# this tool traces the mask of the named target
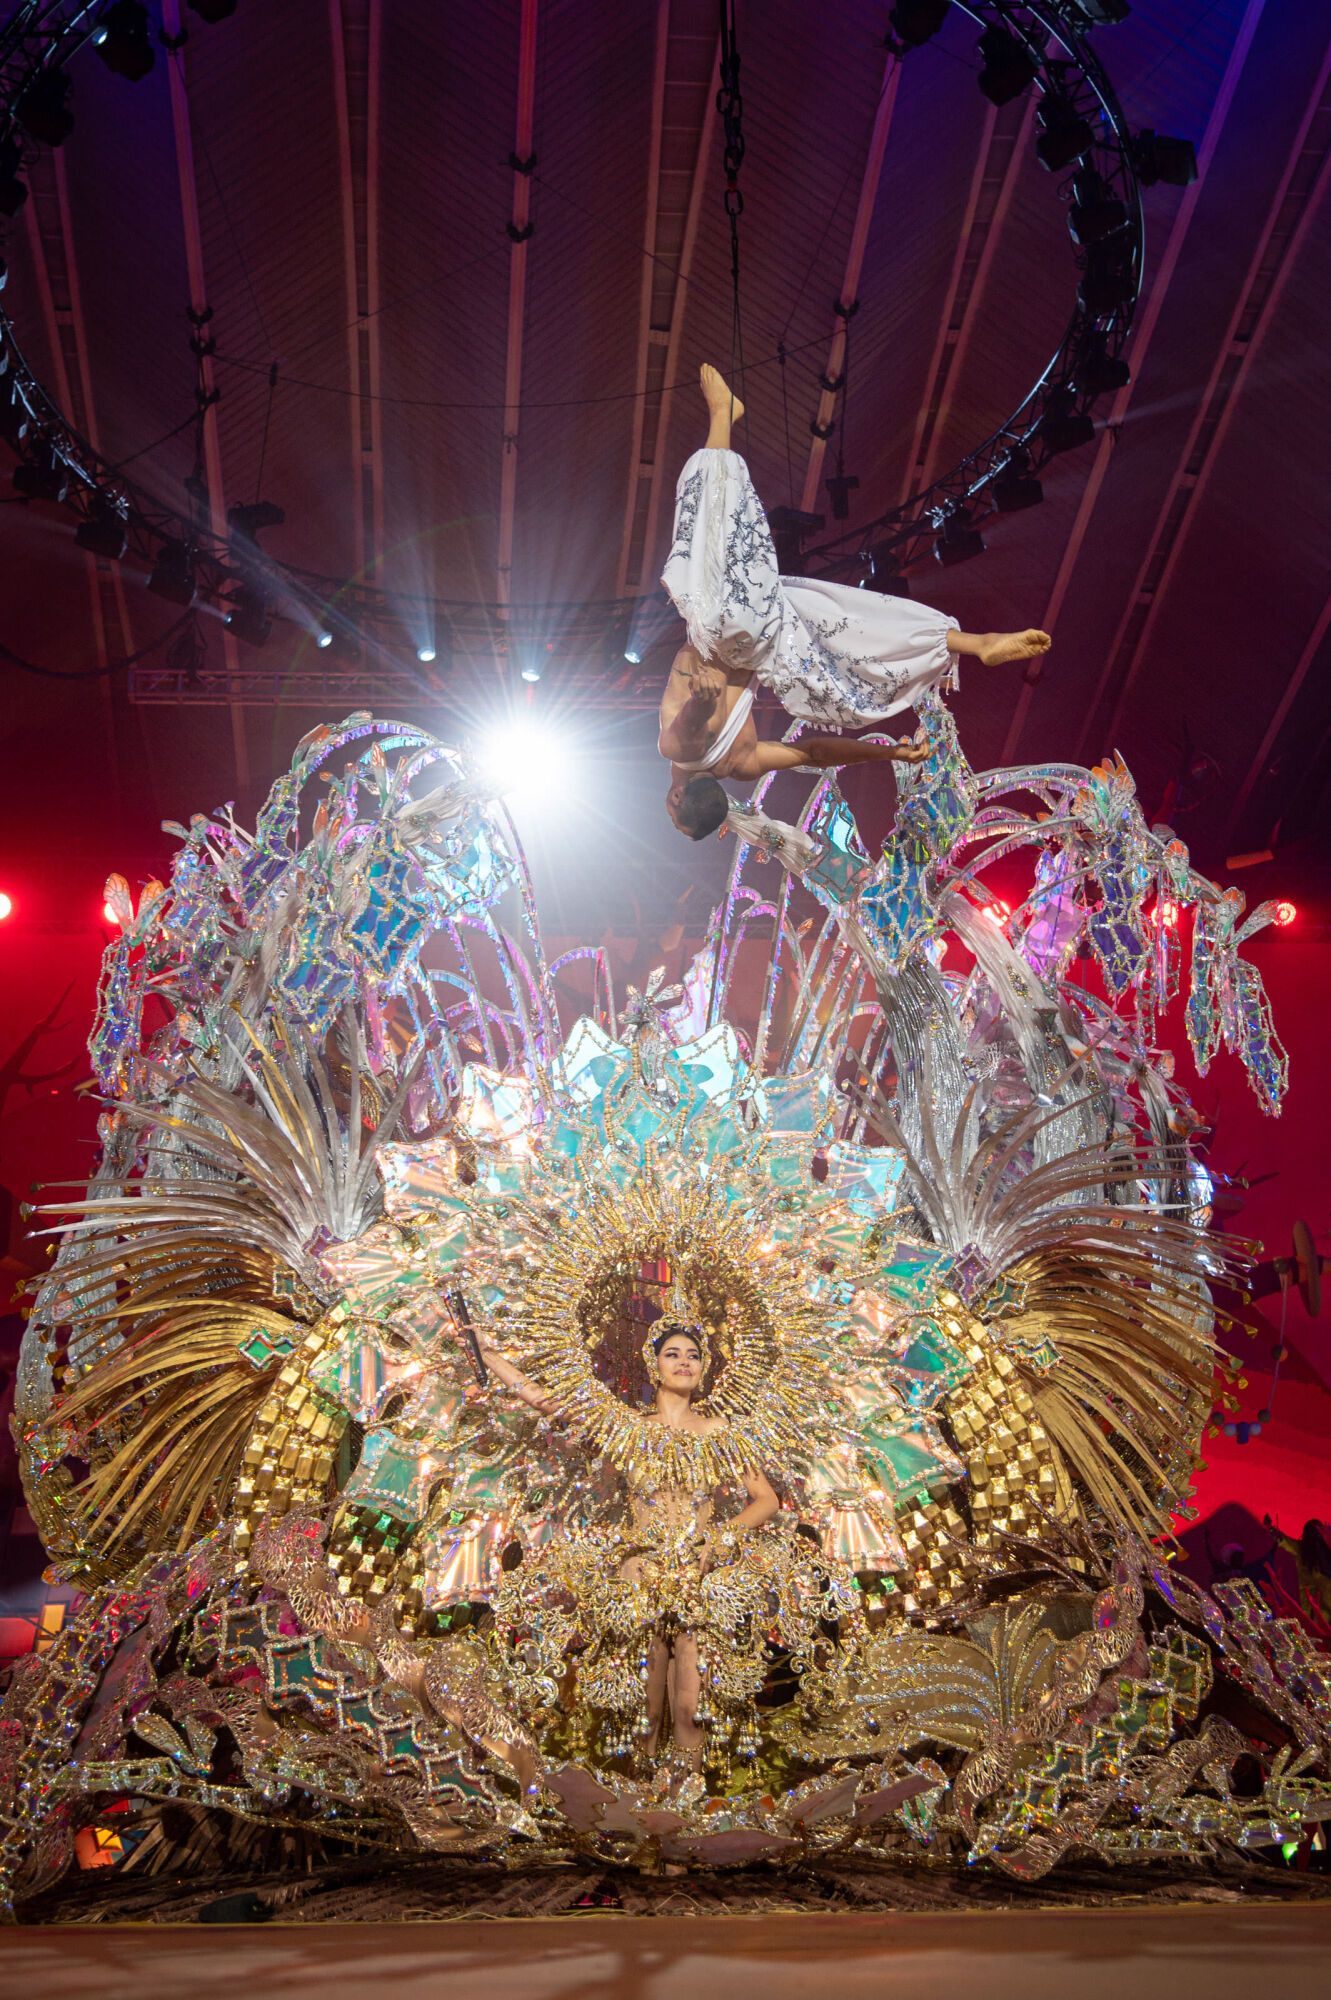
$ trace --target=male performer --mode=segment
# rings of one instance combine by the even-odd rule
[[[706,444],[688,460],[678,481],[674,539],[662,579],[687,628],[688,640],[673,662],[660,707],[659,750],[672,763],[667,808],[678,829],[697,841],[721,828],[731,804],[718,779],[753,779],[775,770],[880,761],[920,762],[925,746],[814,733],[793,744],[759,741],[752,717],[756,681],[772,689],[792,717],[841,729],[863,729],[909,707],[923,690],[955,672],[955,655],[973,655],[989,666],[1046,652],[1050,639],[1042,630],[976,635],[961,633],[955,620],[908,600],[815,579],[782,579],[768,525],[742,457],[730,449],[731,426],[744,411],[714,367],[703,365],[700,380],[711,419]]]

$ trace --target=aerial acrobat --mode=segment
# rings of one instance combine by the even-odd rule
[[[928,752],[922,744],[864,739],[844,734],[809,734],[794,743],[760,741],[752,718],[757,682],[771,689],[792,717],[846,731],[879,725],[953,672],[956,657],[972,655],[988,666],[1026,659],[1047,651],[1050,637],[1040,629],[978,635],[960,632],[956,620],[916,602],[819,579],[782,578],[769,526],[743,458],[730,448],[731,428],[744,410],[714,366],[703,364],[699,376],[710,419],[706,442],[684,465],[677,487],[674,534],[662,581],[687,627],[687,641],[675,656],[660,703],[658,748],[672,765],[666,807],[678,830],[699,841],[723,826],[730,804],[720,778],[754,779],[772,771],[805,767],[821,769],[872,761],[920,762]]]

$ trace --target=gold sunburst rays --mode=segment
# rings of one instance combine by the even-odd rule
[[[715,1483],[758,1465],[778,1467],[806,1450],[823,1426],[829,1334],[837,1310],[811,1291],[811,1272],[796,1243],[778,1243],[771,1232],[781,1197],[755,1174],[736,1200],[733,1170],[725,1179],[680,1170],[677,1159],[650,1152],[643,1166],[619,1184],[603,1176],[572,1178],[535,1174],[525,1199],[503,1203],[504,1215],[489,1223],[480,1204],[472,1269],[504,1294],[502,1310],[487,1321],[488,1335],[509,1345],[558,1410],[623,1472],[649,1461],[666,1483]],[[708,1329],[720,1368],[706,1405],[727,1427],[705,1438],[665,1432],[624,1401],[596,1372],[596,1351],[634,1261],[662,1257],[674,1268],[691,1311]]]

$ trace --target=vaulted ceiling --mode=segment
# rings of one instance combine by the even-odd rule
[[[163,19],[189,39],[136,86],[79,57],[73,136],[34,170],[32,198],[8,229],[9,307],[41,378],[106,456],[178,506],[194,461],[191,302],[210,308],[209,504],[273,499],[287,518],[263,537],[272,554],[325,575],[374,577],[389,591],[480,600],[608,599],[652,590],[665,551],[675,470],[699,438],[698,361],[736,361],[716,90],[718,12],[713,0],[282,0],[210,26],[165,0]],[[1145,0],[1095,43],[1132,123],[1192,138],[1203,168],[1197,184],[1148,191],[1146,273],[1131,346],[1132,386],[1106,401],[1096,441],[1050,466],[1042,505],[996,524],[984,555],[956,571],[920,571],[912,586],[975,628],[1048,622],[1056,650],[1037,685],[1010,673],[968,676],[957,712],[974,763],[1126,754],[1149,811],[1165,813],[1206,864],[1273,844],[1302,865],[1323,843],[1331,690],[1324,463],[1331,392],[1323,334],[1330,289],[1331,14],[1274,0]],[[836,448],[857,480],[851,524],[886,510],[981,439],[1021,398],[1058,342],[1076,285],[1063,208],[1035,157],[1031,94],[996,109],[977,90],[976,25],[954,4],[940,34],[897,67],[884,52],[887,0],[739,0],[744,123],[741,328],[749,422],[741,441],[768,501],[825,504]],[[100,820],[128,853],[150,853],[157,820],[235,796],[250,805],[323,709],[282,704],[284,674],[310,659],[310,641],[280,626],[262,656],[276,699],[229,709],[136,701],[124,671],[72,684],[6,671],[0,840],[75,841]],[[0,508],[0,641],[35,664],[66,672],[139,652],[170,620],[133,567],[97,566],[52,511]],[[676,883],[693,867],[656,807],[649,721],[616,706],[608,658],[605,696],[584,714],[592,783],[601,768],[645,858],[659,845]],[[812,435],[848,280],[855,292],[848,391],[827,449]],[[459,720],[444,676],[412,711],[446,734]],[[213,627],[209,643],[251,670],[259,657]]]

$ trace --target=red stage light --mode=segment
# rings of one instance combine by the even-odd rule
[[[14,905],[12,899],[7,893],[0,891],[0,921],[7,919],[12,913]]]
[[[1283,900],[1277,902],[1274,909],[1274,920],[1278,926],[1288,926],[1294,922],[1298,914],[1297,907],[1293,902]]]
[[[1003,925],[1012,914],[1011,905],[1003,899],[995,898],[984,906],[983,913],[989,920],[998,925]]]
[[[102,904],[102,916],[104,921],[109,924],[118,924],[118,919],[116,913],[109,900]]]
[[[1168,900],[1158,901],[1156,907],[1156,921],[1163,926],[1172,928],[1178,925],[1181,913],[1179,904]]]

